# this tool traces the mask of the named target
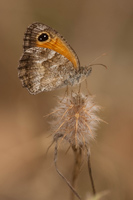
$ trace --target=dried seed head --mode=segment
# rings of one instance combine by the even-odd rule
[[[52,127],[54,131],[54,140],[57,140],[56,141],[61,138],[61,140],[65,140],[69,142],[71,146],[80,147],[87,146],[90,142],[90,140],[95,138],[95,130],[100,120],[96,113],[99,111],[100,107],[95,104],[92,96],[86,96],[80,93],[72,93],[71,96],[68,96],[63,99],[59,98],[59,102],[57,107],[55,107],[52,113],[53,119],[51,123]]]

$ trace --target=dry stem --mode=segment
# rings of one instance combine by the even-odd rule
[[[81,198],[76,191],[69,181],[67,179],[60,171],[57,166],[57,162],[58,152],[58,144],[56,140],[55,150],[54,159],[55,168],[57,172],[67,184],[69,187],[79,200],[81,200]]]
[[[72,176],[72,185],[75,189],[76,183],[76,181],[79,174],[81,165],[82,157],[82,148],[77,148],[74,146],[72,146],[73,152],[74,152],[75,160],[73,171]],[[72,191],[71,196],[71,200],[74,200],[74,194]]]

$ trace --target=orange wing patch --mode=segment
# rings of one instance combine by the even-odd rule
[[[69,60],[71,61],[75,69],[78,70],[78,66],[77,59],[76,59],[74,54],[73,52],[65,43],[61,38],[57,37],[56,37],[54,38],[53,38],[46,42],[41,42],[37,40],[37,44],[36,42],[37,47],[39,47],[48,48],[53,50],[59,53],[64,56]]]

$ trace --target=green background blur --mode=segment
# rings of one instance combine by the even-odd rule
[[[0,200],[68,200],[71,192],[63,181],[57,174],[55,170],[53,160],[54,150],[52,147],[46,157],[46,150],[52,140],[48,135],[50,128],[46,120],[43,116],[49,113],[56,104],[56,100],[53,95],[60,95],[64,94],[64,89],[51,92],[46,92],[36,95],[30,95],[26,89],[23,89],[17,74],[17,68],[19,59],[22,53],[23,36],[27,26],[34,22],[42,22],[54,28],[64,36],[78,54],[81,64],[86,65],[105,52],[107,56],[103,56],[93,63],[102,63],[108,66],[108,71],[99,66],[94,66],[92,73],[87,79],[90,92],[96,96],[96,102],[104,108],[99,115],[109,124],[102,123],[97,132],[97,139],[93,144],[91,149],[92,153],[92,168],[97,192],[107,190],[111,191],[106,199],[111,200],[133,200],[133,88],[133,1],[131,0],[28,0],[5,0],[0,2]],[[62,147],[60,151],[59,165],[64,175],[70,179],[73,166],[74,158],[71,151],[66,156]],[[85,200],[91,189],[87,168],[85,163],[78,180],[77,189]]]

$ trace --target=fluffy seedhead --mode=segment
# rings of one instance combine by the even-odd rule
[[[67,96],[63,98],[64,99],[59,98],[59,102],[57,107],[55,107],[52,113],[52,115],[53,119],[51,123],[54,134],[54,141],[58,141],[59,139],[62,141],[66,141],[70,143],[70,146],[77,148],[87,147],[90,143],[91,140],[95,138],[95,131],[98,124],[101,120],[97,115],[97,111],[99,111],[100,107],[94,103],[93,98],[92,96],[86,96],[80,93],[72,93],[71,96]]]

